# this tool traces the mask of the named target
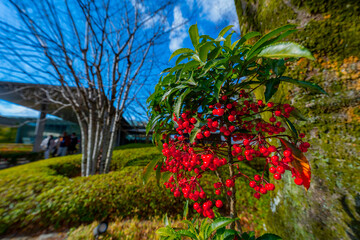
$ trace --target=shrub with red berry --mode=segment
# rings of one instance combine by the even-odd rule
[[[175,196],[191,200],[195,211],[209,218],[214,218],[214,210],[228,204],[231,218],[236,215],[235,204],[235,186],[238,178],[246,178],[249,184],[249,189],[257,199],[275,189],[274,181],[280,181],[284,172],[291,172],[295,184],[309,188],[311,176],[309,163],[303,154],[311,145],[302,139],[306,136],[298,132],[294,124],[295,119],[304,120],[299,110],[287,103],[280,103],[272,99],[280,85],[286,83],[296,84],[318,92],[324,92],[318,85],[284,76],[288,63],[302,57],[314,59],[309,51],[296,43],[288,42],[278,42],[281,38],[294,31],[294,25],[288,25],[275,30],[263,36],[252,46],[246,41],[260,35],[256,32],[248,33],[235,42],[231,42],[232,33],[224,36],[231,28],[230,26],[221,31],[216,40],[206,35],[198,36],[197,25],[192,25],[189,31],[194,49],[183,48],[175,51],[170,58],[179,55],[174,67],[165,70],[153,93],[148,100],[151,118],[146,131],[153,131],[154,141],[162,145],[163,161],[152,161],[146,170],[155,168],[158,177],[162,172],[166,177],[165,185]],[[242,172],[241,165],[254,160],[263,160],[265,168],[255,176],[249,176]],[[219,180],[213,184],[215,196],[219,196],[214,198],[204,191],[201,180],[204,173],[214,173]],[[220,196],[227,199],[227,204],[221,200]],[[270,175],[264,173],[269,170]]]

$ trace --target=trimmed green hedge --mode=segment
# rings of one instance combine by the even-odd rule
[[[135,146],[131,149],[114,150],[112,166],[112,172],[108,174],[85,177],[77,177],[80,171],[81,155],[76,155],[47,159],[28,164],[7,169],[0,171],[0,234],[12,232],[27,232],[60,227],[73,227],[83,223],[90,223],[97,220],[101,220],[107,216],[111,218],[120,217],[127,218],[138,217],[143,220],[156,216],[162,216],[166,213],[173,216],[182,213],[185,199],[175,199],[169,191],[155,183],[154,179],[144,186],[141,178],[143,167],[135,166],[123,167],[132,163],[136,160],[137,164],[143,165],[155,158],[161,157],[158,148],[142,146],[140,149]],[[239,214],[244,224],[248,225],[247,229],[253,229],[262,224],[252,221],[259,218],[265,213],[262,209],[266,209],[268,204],[268,197],[258,201],[253,200],[251,189],[244,186],[248,183],[241,181],[237,194],[239,199],[238,204]],[[203,181],[208,191],[213,192],[212,183],[215,181],[212,176],[204,176]],[[253,170],[249,167],[244,166],[248,174],[252,174]],[[254,214],[249,214],[248,209],[255,210]]]
[[[89,177],[83,177],[67,178],[80,170],[80,155],[75,155],[44,160],[0,171],[0,234],[17,230],[26,231],[44,229],[52,226],[57,227],[75,225],[101,219],[107,216],[131,217],[135,216],[144,217],[166,213],[175,214],[182,210],[183,203],[177,201],[164,189],[159,187],[151,180],[148,185],[144,186],[141,179],[142,167],[130,167],[104,175],[97,175]],[[159,151],[155,148],[140,149],[119,150],[115,152],[113,162],[119,166],[128,161],[148,154],[159,157]]]

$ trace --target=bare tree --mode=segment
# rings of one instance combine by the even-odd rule
[[[9,7],[16,13],[17,17],[13,19],[1,19],[0,24],[0,55],[3,60],[0,70],[4,75],[10,74],[15,77],[36,83],[56,85],[51,91],[47,88],[42,89],[47,101],[60,105],[70,105],[76,115],[81,130],[82,158],[82,176],[108,172],[116,139],[116,133],[120,126],[124,111],[134,98],[146,79],[138,77],[142,69],[146,68],[150,50],[170,29],[166,20],[169,7],[173,2],[167,1],[150,1],[124,0],[119,1],[105,0],[66,0],[60,3],[52,0],[35,0],[23,1],[9,0]]]

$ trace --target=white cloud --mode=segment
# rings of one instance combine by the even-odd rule
[[[146,21],[144,24],[144,28],[147,29],[153,28],[156,24],[160,24],[164,26],[165,30],[169,28],[169,24],[165,16],[163,14],[162,16],[162,11],[160,11],[154,15],[153,14],[147,7],[138,0],[130,0],[130,1],[134,8],[137,8],[139,12],[141,17],[141,21]]]
[[[227,21],[229,25],[234,25],[234,30],[238,32],[239,32],[239,25],[235,7],[234,0],[196,0],[197,6],[201,9],[200,12],[201,16],[210,21],[214,23],[218,23],[222,21]]]
[[[169,48],[171,52],[175,51],[176,49],[181,48],[184,40],[187,36],[187,27],[185,23],[187,19],[183,17],[180,7],[181,6],[175,6],[173,14],[174,18],[171,28],[175,29],[170,32],[170,37],[169,35],[170,41]]]

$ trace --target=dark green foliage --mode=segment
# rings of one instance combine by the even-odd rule
[[[278,42],[287,36],[295,32],[295,25],[286,25],[269,32],[261,37],[253,44],[249,44],[247,41],[260,35],[256,32],[249,33],[234,42],[230,41],[233,33],[226,34],[233,26],[228,26],[221,31],[216,39],[204,35],[198,36],[197,25],[192,25],[189,30],[190,36],[194,49],[184,48],[178,49],[170,57],[178,56],[175,66],[164,70],[159,82],[155,87],[155,91],[148,99],[150,119],[146,131],[154,130],[153,140],[157,142],[161,139],[162,134],[176,134],[173,116],[179,117],[180,113],[187,111],[192,111],[192,115],[196,117],[196,113],[202,114],[190,135],[190,140],[194,140],[197,132],[201,126],[206,124],[205,118],[212,115],[212,110],[209,106],[218,102],[220,96],[227,95],[231,96],[235,92],[250,88],[259,91],[265,92],[263,100],[269,101],[283,83],[290,81],[294,84],[311,88],[321,92],[322,88],[314,83],[294,80],[283,76],[287,64],[299,58],[315,59],[308,50],[295,42]],[[261,90],[262,85],[266,86],[265,90]]]
[[[206,240],[210,239],[215,240],[230,240],[234,239],[245,240],[281,240],[282,238],[274,234],[267,233],[257,238],[255,236],[255,232],[245,232],[243,233],[226,227],[233,222],[240,220],[236,218],[236,219],[218,216],[213,219],[214,220],[205,219],[201,221],[200,219],[195,219],[191,221],[185,220],[182,222],[187,225],[186,229],[173,228],[168,222],[165,223],[165,227],[159,228],[156,232],[160,237],[161,240],[172,239],[180,240],[184,237],[194,240]]]

